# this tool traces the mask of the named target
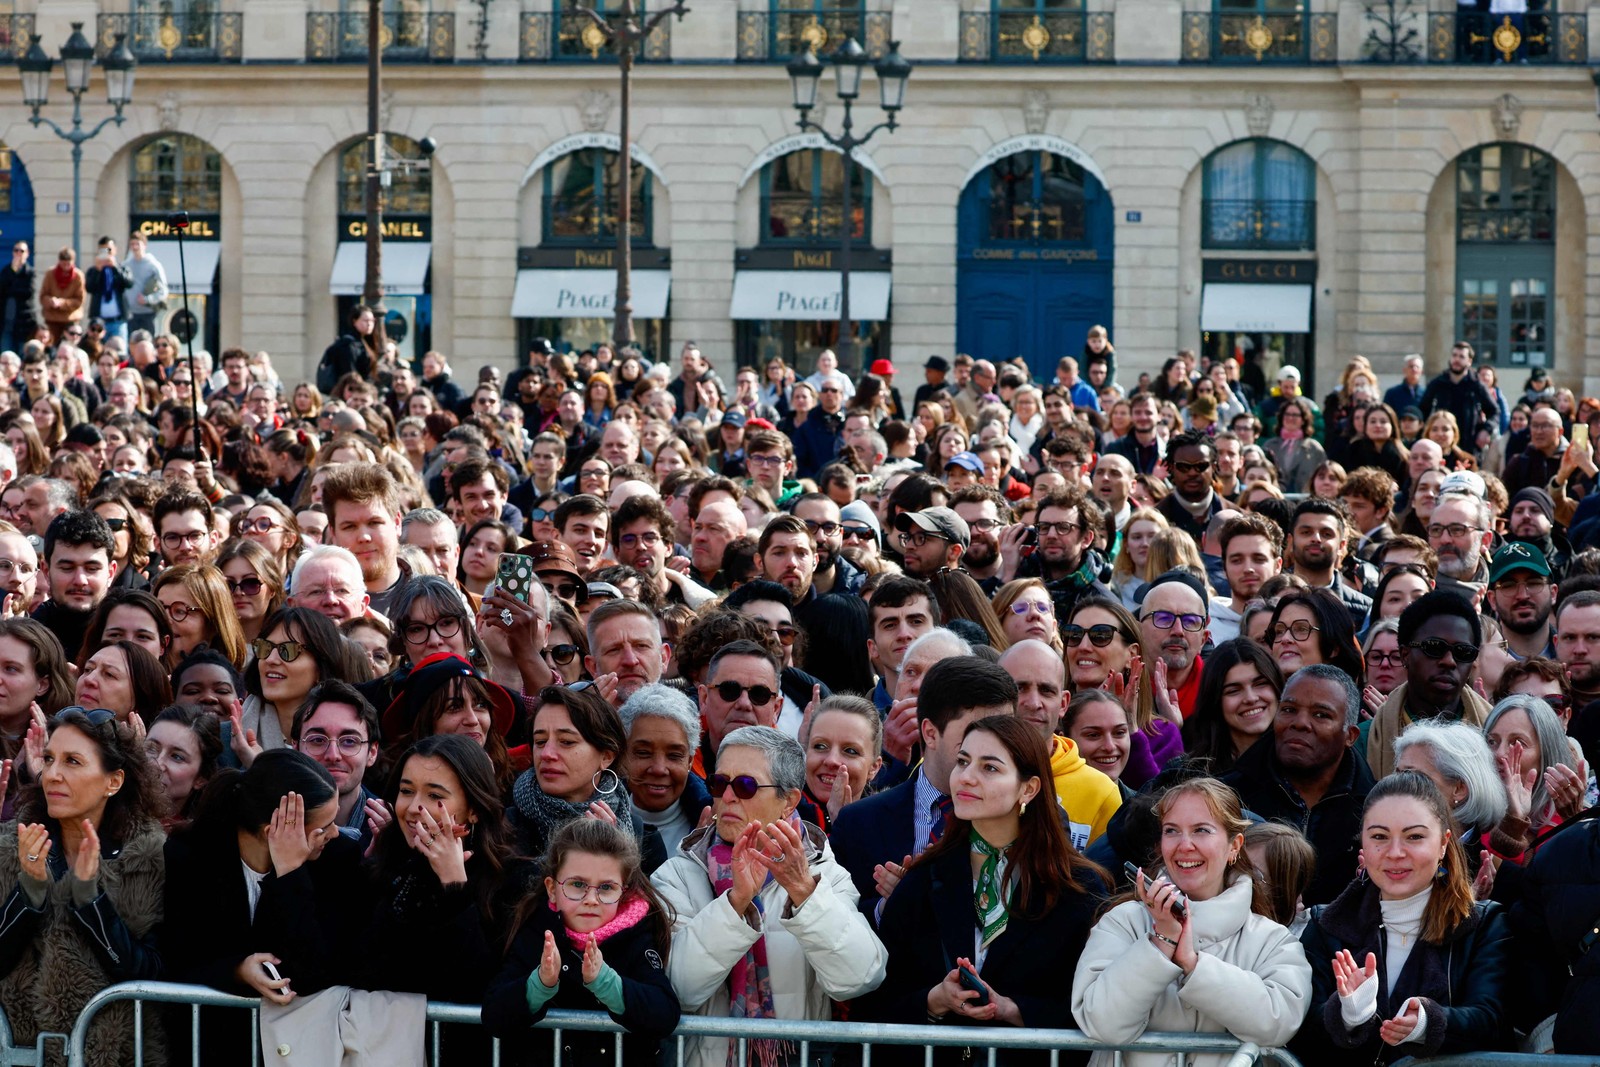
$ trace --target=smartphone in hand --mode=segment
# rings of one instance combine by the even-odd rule
[[[968,1002],[971,1007],[983,1007],[989,1005],[990,999],[987,988],[969,968],[961,965],[958,969],[959,982],[963,989],[975,992],[979,995],[974,999]]]

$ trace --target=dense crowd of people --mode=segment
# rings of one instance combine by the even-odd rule
[[[120,980],[162,978],[262,998],[262,1040],[311,1023],[273,1011],[343,988],[483,1005],[483,1030],[452,1032],[444,1051],[473,1063],[495,1035],[510,1062],[544,1061],[534,1026],[551,1008],[605,1011],[627,1034],[564,1033],[562,1055],[582,1064],[656,1062],[682,1015],[1079,1029],[1108,1046],[1159,1031],[1215,1033],[1293,1050],[1308,1064],[1500,1049],[1600,1053],[1600,953],[1592,953],[1600,873],[1593,767],[1600,742],[1600,408],[1535,376],[1513,401],[1461,343],[1431,381],[1416,356],[1388,391],[1359,356],[1320,406],[1302,394],[1297,368],[1181,353],[1129,383],[1103,328],[1039,384],[1023,365],[931,356],[907,406],[888,359],[850,379],[827,351],[805,377],[777,358],[722,379],[692,342],[672,361],[606,346],[571,354],[535,339],[524,366],[459,386],[440,352],[407,366],[360,307],[309,383],[280,381],[267,354],[231,349],[191,366],[171,340],[68,321],[0,355],[0,816],[0,1003],[19,1044],[68,1029],[93,993]],[[91,1063],[184,1061],[190,1020],[111,1005],[90,1029]],[[719,1037],[684,1042],[694,1064],[800,1065],[800,1047],[754,1034],[745,1048]],[[234,1062],[251,1037],[245,1014],[206,1008],[194,1046],[206,1062]],[[986,1043],[975,1029],[934,1058],[955,1063]]]

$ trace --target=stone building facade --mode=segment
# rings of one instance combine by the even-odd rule
[[[806,365],[818,347],[835,339],[842,159],[797,130],[784,61],[807,43],[827,54],[847,32],[878,55],[893,41],[916,66],[899,124],[856,156],[852,303],[870,350],[914,371],[929,354],[1027,355],[1043,378],[1095,322],[1108,326],[1127,380],[1187,346],[1301,363],[1321,393],[1357,351],[1391,375],[1409,351],[1440,367],[1454,336],[1469,335],[1503,367],[1509,394],[1530,365],[1549,365],[1558,382],[1600,393],[1600,230],[1600,122],[1589,64],[1600,60],[1586,8],[1484,0],[1483,10],[1424,0],[916,0],[694,0],[690,14],[653,38],[632,82],[637,202],[635,306],[642,340],[669,353],[693,338],[722,369],[781,353]],[[10,0],[13,51],[31,29],[52,55],[77,21],[101,44],[126,31],[142,60],[128,119],[84,146],[84,235],[146,229],[169,255],[161,213],[181,199],[203,222],[185,250],[208,344],[268,349],[288,376],[307,375],[360,285],[358,200],[350,183],[365,134],[364,0]],[[408,340],[442,350],[463,364],[512,363],[535,331],[580,345],[603,335],[615,206],[618,70],[562,0],[387,0],[384,126],[401,154],[428,136],[439,144],[428,171],[400,168],[394,179],[385,265]],[[12,67],[0,67],[10,98],[0,129],[11,156],[11,214],[0,213],[0,236],[28,235],[47,263],[71,235],[69,149],[47,129],[30,126]],[[869,70],[855,121],[881,119]],[[843,115],[826,76],[821,121],[836,130]],[[47,115],[62,121],[70,107],[57,74]],[[98,77],[85,105],[94,122],[106,110]]]

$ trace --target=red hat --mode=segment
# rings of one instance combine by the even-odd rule
[[[763,418],[755,417],[748,420],[746,423],[746,429],[776,430],[776,426],[770,421]]]
[[[438,653],[427,657],[414,666],[394,700],[383,713],[382,730],[385,738],[393,739],[407,735],[412,729],[418,714],[427,700],[452,679],[460,677],[470,677],[479,681],[487,688],[493,708],[491,728],[504,737],[511,728],[515,714],[515,705],[509,691],[486,677],[468,661],[452,653]]]
[[[870,366],[869,373],[880,376],[891,376],[895,373],[895,369],[892,363],[886,359],[877,359]]]

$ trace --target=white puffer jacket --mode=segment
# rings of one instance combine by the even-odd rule
[[[887,952],[857,906],[858,896],[848,872],[834,860],[828,842],[817,828],[807,825],[809,861],[820,882],[805,903],[791,915],[785,890],[770,878],[759,894],[764,910],[758,920],[754,904],[744,916],[734,912],[726,893],[714,894],[705,857],[715,828],[704,827],[685,838],[677,854],[653,874],[651,882],[676,915],[668,973],[685,1013],[724,1018],[730,1014],[729,974],[758,938],[764,935],[776,1018],[824,1020],[831,1018],[830,1000],[846,1000],[876,989],[885,976]],[[725,1067],[728,1043],[719,1038],[693,1041],[686,1067]]]
[[[1251,911],[1252,881],[1242,876],[1214,899],[1190,902],[1199,963],[1188,977],[1148,940],[1153,927],[1148,909],[1138,901],[1124,902],[1102,917],[1092,930],[1077,967],[1073,987],[1073,1016],[1085,1033],[1098,1041],[1125,1042],[1148,1032],[1227,1033],[1265,1047],[1282,1047],[1299,1029],[1309,1007],[1312,975],[1301,944],[1284,926]],[[1165,1067],[1176,1062],[1175,1054],[1127,1053],[1125,1067]],[[1188,1058],[1193,1067],[1220,1067],[1228,1057],[1213,1055]],[[1114,1061],[1112,1052],[1098,1052],[1089,1067],[1104,1067]]]

